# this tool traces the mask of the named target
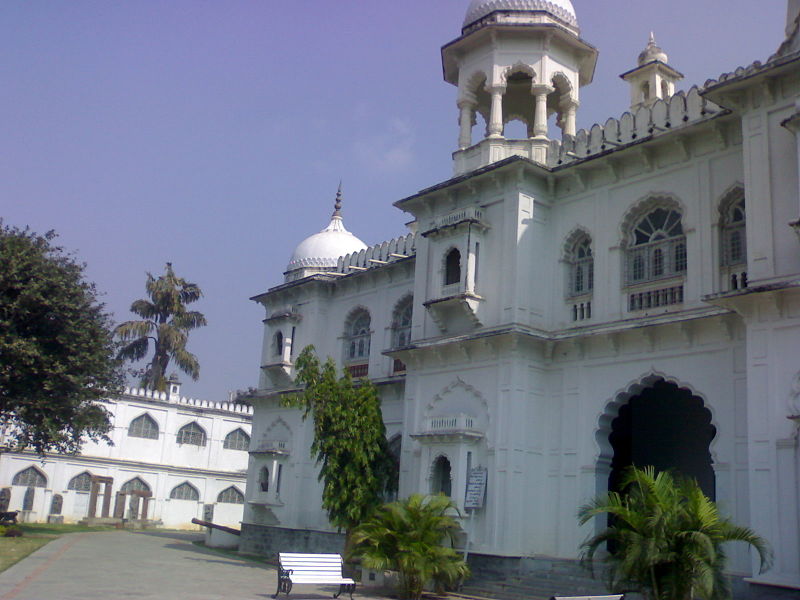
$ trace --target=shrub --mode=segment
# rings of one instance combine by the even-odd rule
[[[24,534],[22,530],[18,527],[6,527],[2,537],[22,537]]]

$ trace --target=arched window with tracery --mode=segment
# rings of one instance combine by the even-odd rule
[[[591,293],[593,289],[594,279],[594,263],[591,239],[588,235],[583,234],[573,243],[569,259],[569,294],[572,296],[578,296]]]
[[[199,501],[199,493],[197,489],[188,482],[184,482],[173,488],[170,494],[170,499]]]
[[[145,413],[131,421],[128,430],[128,436],[133,437],[149,439],[159,439],[159,428],[157,423],[149,414]]]
[[[250,441],[250,436],[245,431],[240,428],[237,428],[226,436],[224,440],[223,447],[227,449],[247,451],[249,449]]]
[[[720,217],[721,265],[724,277],[728,280],[728,289],[739,289],[747,287],[747,281],[746,212],[744,190],[740,187],[736,187],[726,195],[720,205]]]
[[[195,422],[192,422],[180,428],[175,439],[177,444],[186,444],[200,446],[206,446],[206,432],[200,425]]]
[[[364,309],[356,309],[346,321],[344,338],[345,360],[350,363],[357,363],[359,364],[347,366],[354,377],[362,377],[367,375],[371,341],[371,318],[369,312]]]
[[[92,477],[88,470],[84,472],[79,474],[70,479],[67,489],[82,492],[91,492]]]
[[[687,268],[686,240],[683,229],[681,213],[676,209],[661,207],[652,210],[637,221],[630,232],[626,254],[628,284],[639,284],[683,275]]]
[[[453,247],[445,256],[444,285],[454,285],[460,283],[461,277],[461,254],[459,250]]]
[[[35,487],[46,487],[47,479],[45,475],[33,466],[31,466],[17,473],[12,480],[12,485],[18,486]]]
[[[218,493],[217,502],[221,503],[240,504],[244,504],[244,494],[233,485]]]
[[[392,343],[393,347],[403,347],[409,345],[411,340],[411,330],[413,303],[413,299],[409,296],[400,302],[395,309],[392,322],[392,330],[393,338]]]
[[[452,490],[452,471],[450,462],[446,456],[439,456],[434,462],[432,471],[431,484],[431,493],[436,494],[440,493],[451,498]]]
[[[142,492],[147,492],[152,491],[150,487],[145,481],[138,477],[135,477],[127,482],[121,486],[121,493]]]

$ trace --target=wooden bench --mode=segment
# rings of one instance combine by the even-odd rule
[[[294,584],[335,585],[339,585],[339,591],[332,597],[336,598],[342,593],[349,593],[351,600],[355,587],[355,580],[342,577],[342,557],[338,554],[313,554],[291,553],[279,553],[279,567],[277,591],[273,598],[277,598],[280,592],[289,594]]]
[[[0,512],[0,524],[6,524],[10,523],[15,525],[17,522],[18,511],[9,511],[7,512]]]
[[[620,594],[618,595],[587,596],[572,596],[568,597],[562,596],[553,596],[550,600],[624,600],[624,594]]]

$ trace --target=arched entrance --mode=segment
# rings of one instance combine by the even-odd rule
[[[600,434],[606,436],[606,446],[610,461],[607,490],[618,491],[623,470],[631,465],[642,466],[652,465],[659,471],[671,469],[675,472],[696,479],[706,495],[713,500],[716,496],[716,484],[710,445],[716,434],[716,429],[712,424],[711,412],[704,405],[703,399],[686,388],[656,376],[637,386],[628,394],[623,394],[618,400],[618,411]]]

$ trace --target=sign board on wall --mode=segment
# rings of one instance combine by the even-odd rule
[[[470,469],[467,482],[464,507],[466,509],[477,509],[483,507],[486,492],[487,478],[487,468],[478,467]]]

